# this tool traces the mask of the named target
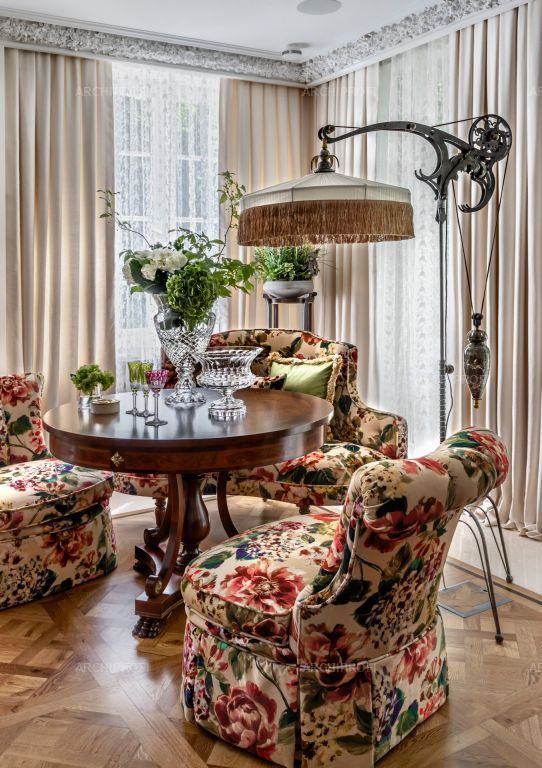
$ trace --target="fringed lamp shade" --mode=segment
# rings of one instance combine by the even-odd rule
[[[409,189],[364,180],[334,172],[330,173],[313,173],[294,181],[287,182],[252,193],[247,194],[242,198],[238,234],[238,244],[248,246],[284,246],[332,242],[337,243],[354,243],[392,241],[414,238],[413,214]]]

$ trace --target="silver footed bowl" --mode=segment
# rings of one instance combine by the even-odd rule
[[[232,397],[237,390],[249,387],[256,378],[251,369],[252,362],[264,349],[260,347],[241,347],[227,346],[210,348],[200,355],[202,366],[202,371],[198,378],[198,383],[202,386],[222,392],[223,397],[212,402],[209,407],[209,415],[219,420],[228,421],[243,417],[246,413],[246,406],[243,400]]]

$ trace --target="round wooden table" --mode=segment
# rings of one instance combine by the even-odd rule
[[[243,390],[239,395],[247,404],[247,414],[243,419],[227,422],[216,421],[209,416],[206,404],[174,409],[164,404],[168,391],[161,393],[160,416],[169,423],[159,427],[146,427],[144,419],[124,413],[133,405],[130,393],[120,395],[120,413],[112,415],[96,415],[79,408],[72,402],[46,412],[43,423],[50,436],[50,449],[55,457],[77,465],[120,472],[164,473],[168,475],[169,491],[166,511],[156,527],[144,530],[144,544],[136,547],[136,569],[147,574],[144,592],[135,599],[135,612],[139,617],[133,632],[137,637],[153,637],[157,635],[174,608],[181,603],[180,580],[186,565],[200,553],[200,544],[210,531],[209,515],[201,494],[201,484],[205,475],[263,466],[299,457],[319,448],[323,444],[325,428],[332,416],[332,406],[325,400],[298,393],[267,390]],[[214,391],[204,390],[208,403],[220,396]]]

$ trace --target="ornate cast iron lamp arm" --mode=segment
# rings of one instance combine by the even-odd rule
[[[480,187],[481,193],[479,201],[473,207],[465,203],[459,206],[460,210],[471,213],[478,211],[485,207],[494,193],[495,185],[493,166],[508,155],[512,142],[512,134],[509,124],[498,115],[489,114],[476,118],[471,125],[467,142],[436,126],[430,126],[414,122],[400,121],[382,122],[363,127],[348,128],[347,132],[339,135],[334,135],[336,129],[344,126],[325,125],[318,132],[318,137],[323,141],[323,147],[318,159],[316,172],[333,172],[333,156],[327,150],[327,145],[359,135],[383,131],[393,131],[413,134],[424,138],[433,148],[436,154],[436,164],[433,172],[425,173],[420,169],[414,172],[417,178],[430,186],[437,200],[446,200],[449,181],[457,178],[459,172],[468,173],[473,181]],[[453,147],[457,151],[450,155],[449,147]]]

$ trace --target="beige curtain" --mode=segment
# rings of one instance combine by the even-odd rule
[[[7,351],[8,371],[42,371],[46,379],[46,408],[68,400],[74,393],[68,374],[83,363],[95,362],[114,371],[114,229],[98,218],[102,208],[97,195],[97,189],[114,188],[113,123],[111,64],[87,59],[7,49],[5,55],[6,99],[6,218],[8,346]]]
[[[298,88],[226,79],[222,79],[220,95],[220,126],[219,169],[232,171],[249,192],[309,173],[310,151],[310,123],[307,100],[302,89]],[[260,284],[255,292],[247,296],[237,291],[227,303],[226,312],[221,316],[222,328],[240,328],[265,327],[267,322],[266,309]],[[300,327],[300,317],[297,308],[285,306],[280,308],[280,323],[282,327]],[[237,246],[234,232],[228,250],[228,256],[246,261],[253,258],[252,249]]]
[[[326,246],[324,250],[324,266],[315,284],[318,295],[316,305],[316,331],[328,339],[336,339],[357,344],[359,352],[359,385],[363,398],[368,402],[374,402],[375,388],[370,339],[372,332],[371,318],[374,312],[373,293],[370,289],[370,254],[375,246],[355,245]],[[320,149],[315,142],[318,128],[329,123],[348,126],[363,126],[377,121],[379,86],[379,66],[376,64],[326,83],[313,91],[313,155]],[[339,159],[339,170],[348,175],[375,179],[376,139],[374,135],[359,137],[333,145],[332,149]]]
[[[479,410],[474,410],[462,374],[462,352],[471,323],[471,310],[453,210],[449,212],[451,235],[450,358],[457,367],[453,382],[455,405],[452,417],[452,430],[471,423],[493,427],[502,435],[509,449],[511,461],[510,477],[502,489],[501,512],[503,518],[525,535],[542,540],[542,458],[541,454],[542,342],[542,59],[541,55],[542,7],[540,0],[533,0],[527,4],[450,35],[452,120],[487,113],[501,114],[511,125],[514,142],[510,157],[484,311],[484,327],[488,333],[492,356],[490,377],[485,397]],[[480,213],[460,215],[472,283],[475,309],[479,311],[497,212],[497,192],[490,205]],[[458,184],[458,201],[476,201],[476,191],[464,177]],[[500,163],[497,169],[497,190],[501,187],[505,163]],[[462,136],[462,125],[451,127]]]

